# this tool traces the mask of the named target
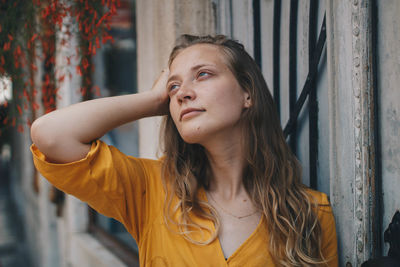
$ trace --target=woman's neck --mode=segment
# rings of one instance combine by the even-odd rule
[[[219,195],[226,200],[231,200],[244,193],[245,191],[243,184],[243,178],[242,180],[244,165],[244,155],[241,143],[240,138],[227,138],[229,139],[221,140],[211,145],[205,146],[212,173],[212,176],[210,182],[209,191]]]

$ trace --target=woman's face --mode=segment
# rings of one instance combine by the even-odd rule
[[[250,101],[246,92],[241,88],[233,74],[227,66],[223,55],[217,46],[209,44],[196,44],[181,51],[175,58],[170,66],[170,73],[167,85],[169,91],[170,101],[170,113],[179,132],[182,137],[186,142],[202,144],[211,140],[210,138],[227,138],[232,137],[241,132],[239,121],[244,109],[250,107]]]

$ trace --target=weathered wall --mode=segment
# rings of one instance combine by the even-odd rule
[[[330,158],[332,165],[330,178],[332,187],[331,200],[336,218],[336,224],[339,242],[339,251],[345,251],[345,253],[340,253],[340,263],[351,261],[354,253],[353,244],[354,234],[355,230],[353,226],[354,217],[353,213],[354,209],[353,197],[354,157],[354,145],[352,141],[354,138],[352,115],[352,105],[353,95],[351,81],[352,53],[351,49],[349,49],[352,45],[351,8],[350,4],[336,5],[331,2],[327,6],[327,43],[329,83],[330,89],[329,93],[330,101],[331,129],[337,129],[330,132],[330,138],[331,142],[330,149]],[[341,107],[350,107],[350,109],[346,108],[341,111]]]
[[[373,60],[372,7],[373,1],[327,1],[327,27],[329,94],[330,146],[331,178],[331,200],[336,218],[336,223],[339,240],[340,265],[358,266],[363,262],[376,255],[377,240],[379,240],[379,231],[373,221],[380,214],[375,214],[376,209],[376,184],[377,178],[376,173],[374,123],[374,69]]]
[[[382,231],[387,228],[396,210],[400,210],[400,110],[400,91],[399,87],[400,81],[400,54],[399,50],[400,46],[400,19],[398,15],[400,14],[400,1],[394,0],[377,1],[378,13],[377,35],[378,39],[377,48],[377,53],[378,57],[377,64],[378,114],[380,138],[379,142],[380,146],[380,156],[378,153],[378,160],[380,160],[381,169],[383,210]],[[388,244],[384,245],[384,255],[387,255]]]

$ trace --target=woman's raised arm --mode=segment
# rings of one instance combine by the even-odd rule
[[[42,153],[46,156],[48,160],[54,163],[65,163],[75,161],[84,158],[90,150],[90,142],[102,136],[109,131],[121,125],[141,118],[159,115],[165,115],[168,111],[168,96],[166,88],[166,83],[168,76],[168,71],[163,71],[160,76],[154,84],[151,91],[135,94],[102,98],[78,103],[70,106],[47,114],[34,121],[31,130],[31,137],[33,142]]]

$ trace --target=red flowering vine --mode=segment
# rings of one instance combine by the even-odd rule
[[[65,56],[65,65],[72,65],[71,60],[80,59],[75,70],[77,74],[82,76],[82,86],[80,90],[84,99],[90,98],[91,94],[99,92],[98,87],[92,84],[91,74],[93,70],[91,58],[102,45],[108,41],[114,41],[109,33],[111,17],[115,15],[120,4],[119,0],[16,0],[12,1],[0,0],[0,78],[12,80],[13,97],[11,102],[5,96],[0,104],[0,132],[7,127],[16,126],[18,131],[23,131],[25,122],[29,125],[36,116],[36,112],[42,106],[46,113],[55,109],[56,105],[58,88],[67,77],[71,77],[72,73],[65,72],[62,67],[56,66],[57,46],[71,46],[70,40],[73,34],[78,37],[78,44],[75,50],[75,54]],[[5,94],[0,84],[0,96]],[[23,114],[29,114],[28,119],[24,118]],[[36,101],[39,94],[42,101]],[[38,80],[39,70],[41,75]]]

